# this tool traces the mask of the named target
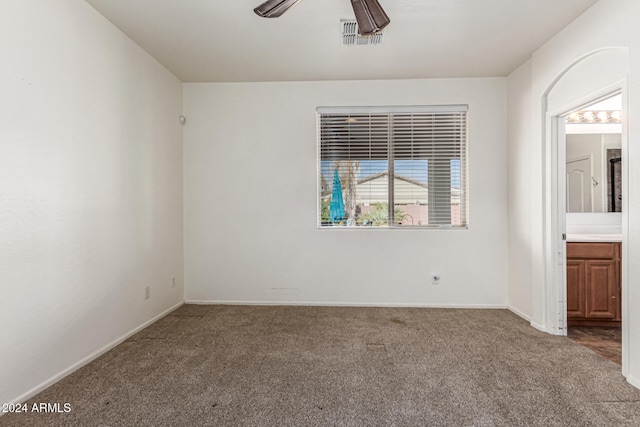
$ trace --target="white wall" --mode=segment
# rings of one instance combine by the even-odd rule
[[[530,160],[534,146],[529,142],[533,131],[531,120],[532,95],[531,91],[532,75],[532,61],[526,61],[507,78],[508,96],[508,142],[507,147],[508,199],[508,304],[510,309],[529,321],[532,316],[531,294],[532,258],[531,243],[533,238],[531,225],[533,200],[531,191],[528,189],[533,171]]]
[[[182,84],[82,0],[9,0],[0,2],[0,183],[0,375],[0,402],[10,402],[28,397],[129,333],[183,301],[182,274],[182,129],[177,120],[182,108]],[[151,299],[144,301],[145,286],[151,286]],[[171,288],[171,276],[177,277],[178,286]]]
[[[545,111],[559,108],[581,94],[583,86],[586,95],[600,85],[585,79],[583,85],[577,85],[572,82],[557,85],[558,91],[548,98],[552,105],[549,109],[545,101],[545,95],[563,73],[583,58],[599,49],[616,48],[628,49],[629,60],[628,115],[630,148],[628,154],[629,166],[628,235],[628,243],[623,249],[627,257],[625,276],[628,280],[628,292],[623,295],[623,304],[628,304],[623,332],[628,337],[623,358],[623,369],[629,381],[640,387],[640,259],[637,255],[640,251],[640,198],[635,196],[640,185],[640,152],[638,146],[640,107],[640,28],[636,22],[640,12],[640,3],[636,0],[601,0],[564,30],[533,54],[531,62],[531,87],[515,84],[520,78],[516,72],[509,77],[510,99],[532,94],[531,113],[523,110],[521,114],[514,114],[509,121],[509,135],[516,135],[519,128],[532,128],[531,134],[520,134],[509,141],[518,157],[526,156],[531,165],[528,178],[513,181],[510,193],[530,193],[533,197],[520,201],[528,205],[518,206],[518,210],[529,209],[532,213],[529,223],[523,223],[509,233],[519,232],[523,235],[531,234],[531,239],[521,245],[529,251],[517,252],[510,248],[510,262],[532,263],[532,275],[521,278],[531,293],[532,306],[531,311],[532,324],[545,330],[549,323],[548,314],[545,309],[548,298],[545,252],[544,248],[546,243],[545,224],[550,221],[548,203],[550,170],[546,167],[550,154],[545,127]],[[509,177],[519,176],[520,172],[510,166]],[[510,204],[510,217],[517,214],[515,208]],[[600,73],[608,67],[604,66],[595,72]]]
[[[184,84],[184,105],[188,123],[185,127],[185,297],[186,301],[278,303],[349,304],[482,307],[505,307],[507,274],[506,157],[506,82],[504,78],[470,79],[277,83]],[[469,104],[469,163],[470,225],[468,230],[317,230],[317,175],[316,106],[411,105],[415,104]],[[439,273],[442,279],[439,286],[430,285],[430,272]]]

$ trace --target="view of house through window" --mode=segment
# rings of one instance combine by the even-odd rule
[[[392,226],[463,227],[467,225],[466,204],[466,106],[413,106],[409,107],[322,107],[318,108],[319,154],[319,222],[321,227],[388,227]]]

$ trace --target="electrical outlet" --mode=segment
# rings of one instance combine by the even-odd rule
[[[150,288],[148,285],[145,289],[145,299],[149,299],[150,297]]]
[[[435,273],[432,273],[431,276],[431,281],[433,285],[436,285],[440,284],[440,278],[439,274]]]
[[[172,287],[175,287],[176,285],[176,281],[175,277],[172,277]]]

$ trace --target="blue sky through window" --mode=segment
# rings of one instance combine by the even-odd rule
[[[426,184],[428,180],[428,160],[395,160],[395,175],[402,175]],[[388,170],[388,160],[361,160],[358,180],[383,172]],[[451,160],[451,181],[452,187],[459,188],[461,177],[460,160],[456,159]],[[321,172],[327,182],[331,184],[333,173],[333,161],[321,161]],[[415,171],[423,171],[418,173]]]

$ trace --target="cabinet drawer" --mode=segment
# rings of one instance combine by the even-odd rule
[[[601,242],[596,243],[594,242],[571,242],[567,244],[567,258],[590,259],[616,259],[616,247],[619,243]]]

